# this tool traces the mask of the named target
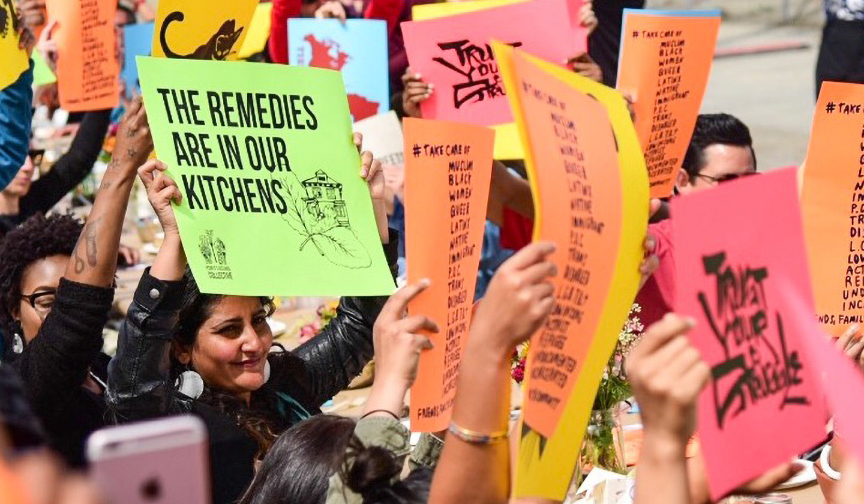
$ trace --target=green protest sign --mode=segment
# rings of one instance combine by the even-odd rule
[[[167,165],[184,198],[175,209],[182,241],[190,265],[202,292],[241,295],[387,295],[395,288],[383,252],[366,183],[360,176],[360,160],[354,144],[346,94],[340,72],[314,68],[245,63],[137,57],[141,86],[157,155]]]

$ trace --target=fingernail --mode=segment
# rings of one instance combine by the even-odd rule
[[[427,287],[431,285],[431,280],[428,278],[422,278],[418,283],[419,286],[423,287]]]
[[[415,79],[420,80],[422,78],[421,74],[417,73],[414,76]]]
[[[430,92],[434,89],[434,85],[433,83],[429,83],[428,86],[428,90],[429,88]]]
[[[860,327],[858,323],[854,323],[850,328],[853,332],[857,332],[858,331]]]
[[[687,316],[683,319],[686,325],[690,327],[695,327],[696,323],[697,323],[695,318]]]

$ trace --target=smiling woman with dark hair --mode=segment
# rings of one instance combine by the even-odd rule
[[[187,412],[202,416],[210,431],[212,494],[214,502],[235,502],[253,478],[255,461],[263,458],[278,436],[289,427],[320,412],[320,406],[346,387],[373,356],[372,328],[387,296],[341,298],[336,317],[314,338],[291,352],[271,352],[274,339],[267,320],[273,309],[270,299],[265,297],[202,294],[189,271],[171,203],[182,197],[176,183],[162,172],[168,167],[154,160],[138,170],[166,236],[151,269],[145,271],[120,331],[117,353],[109,365],[108,401],[118,422],[125,422]],[[383,202],[383,173],[369,152],[363,154],[360,172],[369,185],[379,233],[391,270],[395,274],[397,240],[388,232]]]

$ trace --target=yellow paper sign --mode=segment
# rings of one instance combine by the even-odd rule
[[[608,292],[595,327],[590,335],[584,335],[590,342],[579,366],[575,382],[564,404],[553,434],[545,437],[523,424],[514,494],[518,497],[532,496],[560,500],[564,498],[579,456],[579,449],[590,415],[591,407],[605,367],[638,289],[640,264],[643,254],[642,245],[647,229],[649,201],[648,177],[643,155],[624,98],[615,91],[581,76],[502,44],[494,43],[493,47],[523,141],[526,146],[526,163],[535,199],[535,235],[542,229],[544,217],[539,199],[537,155],[530,140],[522,100],[516,89],[524,83],[513,66],[516,58],[562,83],[574,90],[598,100],[606,110],[618,149],[620,204],[620,226],[618,230],[618,247]],[[530,387],[531,376],[530,372],[523,387]]]
[[[439,3],[416,5],[412,7],[412,20],[417,21],[449,16],[502,6],[524,1],[527,0],[477,0],[475,1],[463,1]]]
[[[258,0],[224,0],[220,1],[208,0],[160,0],[155,25],[152,52],[153,56],[162,57],[208,60],[236,60],[249,30],[250,25]]]
[[[0,5],[0,17],[6,18],[5,29],[0,30],[0,59],[3,63],[0,67],[0,89],[7,87],[16,81],[23,71],[28,68],[28,58],[26,52],[19,48],[19,39],[17,31],[18,25],[18,18],[13,6],[12,2],[5,2]]]
[[[247,58],[264,50],[270,33],[271,23],[271,16],[273,4],[269,2],[267,3],[260,3],[256,8],[251,22],[249,28],[249,32],[240,50],[239,58]]]

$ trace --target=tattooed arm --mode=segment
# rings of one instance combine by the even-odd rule
[[[117,141],[110,164],[104,176],[92,209],[65,273],[65,278],[81,283],[105,287],[112,285],[115,272],[122,226],[128,201],[138,167],[143,164],[152,149],[152,141],[145,111],[140,96],[133,103],[122,120],[117,135]]]

